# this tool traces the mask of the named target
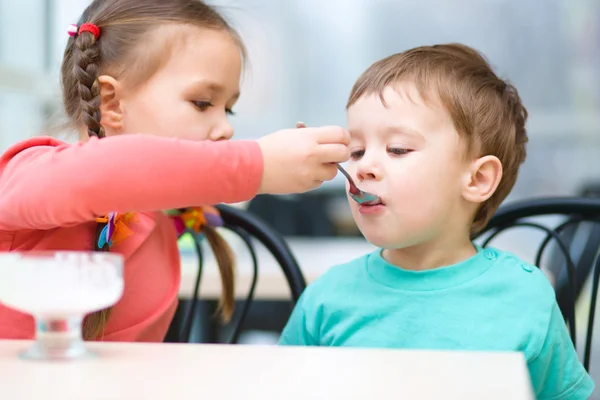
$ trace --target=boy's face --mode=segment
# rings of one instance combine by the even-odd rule
[[[470,176],[469,163],[465,156],[466,146],[460,139],[449,115],[436,98],[425,103],[414,85],[408,83],[384,90],[385,107],[378,94],[368,95],[361,98],[348,109],[348,129],[351,135],[350,149],[353,155],[347,167],[359,188],[377,195],[382,199],[383,205],[369,206],[360,205],[349,199],[351,209],[358,226],[365,237],[376,246],[389,249],[402,248],[428,242],[457,228],[456,224],[465,224],[468,220],[462,193],[465,184]]]

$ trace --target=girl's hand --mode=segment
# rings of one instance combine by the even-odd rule
[[[281,194],[302,193],[317,188],[325,181],[332,180],[338,172],[335,163],[347,162],[351,156],[348,146],[351,137],[346,130],[337,126],[327,126],[298,129],[290,129],[282,130],[266,136],[258,140],[264,159],[264,167],[262,180],[259,190],[259,194]]]

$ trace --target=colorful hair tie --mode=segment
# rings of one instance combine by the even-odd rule
[[[180,210],[173,210],[167,211],[167,215],[171,216],[175,226],[178,236],[180,236],[187,231],[191,231],[195,234],[201,234],[202,227],[206,225],[213,227],[223,226],[224,224],[219,212],[215,207],[209,206],[204,206],[200,207],[193,207]]]
[[[106,244],[110,247],[123,241],[134,234],[134,233],[128,225],[128,223],[140,221],[139,220],[137,213],[122,213],[122,214],[111,212],[106,216],[101,218],[97,218],[95,222],[102,223],[106,223],[106,225],[103,229],[98,239],[98,247],[103,248]]]
[[[193,207],[175,210],[166,211],[166,214],[172,218],[178,237],[187,232],[191,232],[197,237],[202,237],[202,226],[206,226],[216,227],[223,226],[224,222],[217,208],[210,206],[204,206],[200,207]],[[106,225],[101,232],[98,239],[98,247],[103,248],[106,244],[110,247],[123,241],[134,234],[134,232],[129,225],[132,222],[139,222],[139,217],[137,213],[120,213],[112,212],[104,217],[96,218],[96,223],[105,223]]]
[[[84,23],[79,27],[75,24],[70,24],[67,30],[69,36],[74,37],[84,32],[88,32],[92,33],[96,40],[98,40],[100,33],[100,28],[96,25],[92,23]]]

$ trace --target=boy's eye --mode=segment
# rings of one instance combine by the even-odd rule
[[[356,150],[351,152],[351,159],[356,160],[360,159],[363,155],[364,156],[365,151],[363,150]]]
[[[192,101],[192,102],[200,111],[204,111],[206,110],[213,105],[210,101]]]
[[[388,148],[388,152],[389,152],[395,155],[399,155],[398,156],[407,154],[413,150],[398,148]]]
[[[234,116],[235,114],[235,113],[232,109],[228,108],[226,108],[226,111],[225,109],[227,115]]]

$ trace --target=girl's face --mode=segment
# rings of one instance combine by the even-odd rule
[[[228,118],[240,94],[240,79],[242,68],[242,60],[239,46],[227,31],[187,28],[188,37],[172,49],[170,59],[146,81],[133,90],[105,90],[101,79],[102,97],[102,122],[107,136],[125,133],[140,133],[191,140],[226,140],[231,138],[234,132]]]

